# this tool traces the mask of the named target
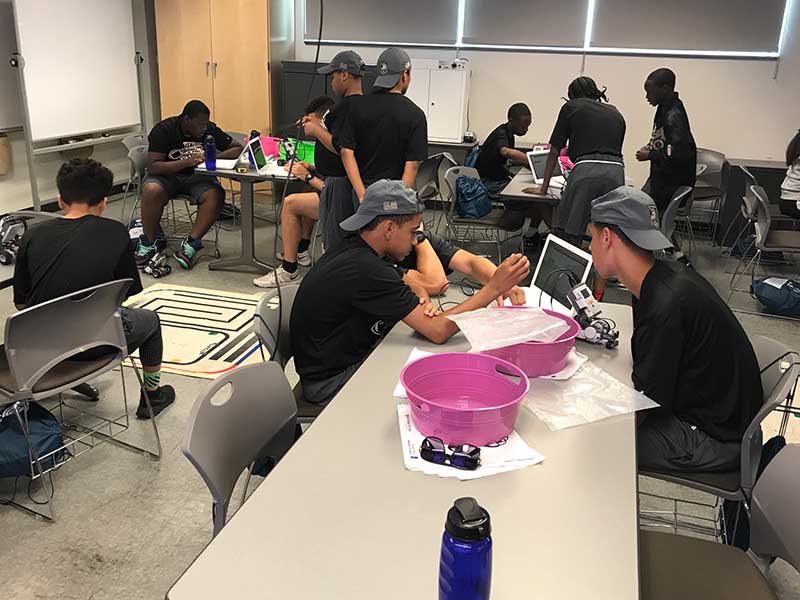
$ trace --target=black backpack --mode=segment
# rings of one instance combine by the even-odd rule
[[[27,439],[22,430],[13,404],[0,406],[0,478],[23,476],[31,476],[31,461]],[[41,461],[43,470],[52,468],[65,459],[67,454],[65,449],[50,455],[65,444],[60,426],[55,416],[39,404],[31,401],[28,405],[27,421],[31,443]]]

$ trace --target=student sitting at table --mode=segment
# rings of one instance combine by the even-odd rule
[[[115,220],[102,217],[113,182],[112,172],[93,159],[74,159],[61,166],[57,175],[58,205],[64,212],[63,218],[45,220],[30,227],[21,239],[14,275],[14,304],[21,310],[84,289],[116,280],[131,278],[133,282],[127,292],[129,297],[143,291],[135,261],[132,242],[124,225]],[[129,352],[139,349],[144,383],[155,416],[175,401],[175,392],[171,385],[160,385],[163,346],[160,321],[156,313],[148,309],[121,307],[120,311]],[[138,418],[149,419],[143,391],[136,413]]]
[[[167,118],[156,124],[148,135],[149,163],[142,187],[141,212],[143,231],[136,248],[136,265],[142,269],[166,243],[159,238],[160,222],[164,207],[175,195],[188,195],[193,203],[198,205],[191,231],[182,241],[175,253],[176,260],[183,269],[191,269],[195,264],[198,252],[202,247],[202,239],[215,223],[224,204],[225,192],[215,176],[195,172],[195,167],[204,162],[203,144],[206,136],[210,135],[214,138],[218,154],[217,159],[237,158],[244,148],[210,120],[210,110],[201,100],[191,100],[184,107],[181,115]]]
[[[424,207],[418,200],[415,192],[399,181],[381,180],[369,186],[356,213],[341,223],[343,229],[354,233],[338,251],[325,254],[304,277],[296,296],[291,315],[290,327],[295,364],[306,400],[321,404],[329,402],[344,385],[385,335],[401,320],[434,343],[442,344],[459,330],[447,316],[485,307],[514,288],[529,273],[529,261],[517,253],[504,261],[481,290],[457,306],[439,315],[430,304],[419,298],[404,283],[396,267],[385,259],[399,264],[411,252]]]
[[[498,199],[499,195],[512,179],[510,165],[529,165],[526,153],[515,148],[515,136],[526,136],[532,121],[531,109],[525,103],[515,103],[507,110],[507,122],[501,124],[492,131],[481,146],[476,163],[476,168],[491,199]],[[526,201],[506,201],[500,226],[509,231],[517,231],[522,227],[526,217],[531,216],[533,228],[537,228],[543,217],[549,222],[549,210],[544,214],[539,208]]]
[[[398,264],[404,283],[421,299],[428,301],[430,297],[443,294],[449,286],[447,275],[454,271],[458,271],[482,285],[487,283],[497,270],[497,266],[487,259],[455,246],[434,233],[427,231],[416,231],[413,249],[403,261]],[[515,285],[505,296],[498,298],[498,305],[502,305],[506,297],[515,305],[524,305],[526,300],[524,291]]]
[[[592,239],[590,246],[595,268],[602,277],[617,277],[633,296],[633,385],[661,406],[638,415],[637,450],[639,468],[656,470],[727,471],[736,469],[739,463],[743,434],[762,404],[763,396],[758,362],[750,342],[740,323],[713,287],[693,269],[679,262],[654,259],[653,251],[671,248],[671,244],[659,231],[657,206],[644,192],[622,186],[592,202],[590,231]]]

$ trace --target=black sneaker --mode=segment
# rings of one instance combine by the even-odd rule
[[[148,392],[148,395],[154,416],[158,415],[166,408],[174,402],[175,398],[175,392],[173,387],[169,385],[158,386],[156,390]],[[144,389],[140,394],[140,402],[136,412],[137,419],[149,419],[150,417],[144,396]]]
[[[82,383],[72,388],[72,391],[83,396],[82,400],[96,402],[99,400],[99,391],[93,385],[86,383]]]

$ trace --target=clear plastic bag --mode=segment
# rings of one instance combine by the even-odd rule
[[[570,328],[564,320],[549,315],[540,308],[519,307],[509,308],[494,307],[481,309],[446,317],[458,325],[470,343],[474,352],[478,352],[530,341],[553,342]]]
[[[558,430],[601,420],[610,417],[658,407],[660,406],[642,393],[623,383],[589,361],[576,373],[570,379],[563,381],[540,379],[531,379],[529,392],[523,400],[524,405],[546,423],[551,430]]]

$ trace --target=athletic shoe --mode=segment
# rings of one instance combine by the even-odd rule
[[[157,243],[149,244],[145,244],[140,236],[136,247],[135,254],[136,265],[139,269],[143,269],[149,262],[159,251]]]
[[[302,272],[299,267],[294,273],[290,273],[283,268],[283,266],[279,266],[274,272],[267,273],[261,277],[254,279],[253,282],[256,286],[263,288],[276,288],[276,275],[279,285],[288,285],[294,283],[298,283],[302,278]]]
[[[175,398],[175,392],[173,387],[169,385],[158,386],[156,390],[147,392],[153,412],[153,416],[156,416],[174,402]],[[144,395],[144,389],[140,394],[140,402],[136,412],[137,419],[149,419],[150,416]]]
[[[83,396],[82,400],[88,401],[95,402],[99,400],[99,392],[96,387],[90,384],[86,383],[82,383],[72,388],[72,391],[77,393]]]
[[[192,245],[188,243],[187,238],[184,238],[181,243],[180,248],[175,253],[175,259],[181,267],[188,270],[193,267],[197,260],[197,250]]]
[[[297,262],[299,266],[306,267],[310,267],[312,262],[310,252],[307,250],[297,254]],[[283,261],[284,257],[282,252],[278,251],[276,258],[278,260]]]

